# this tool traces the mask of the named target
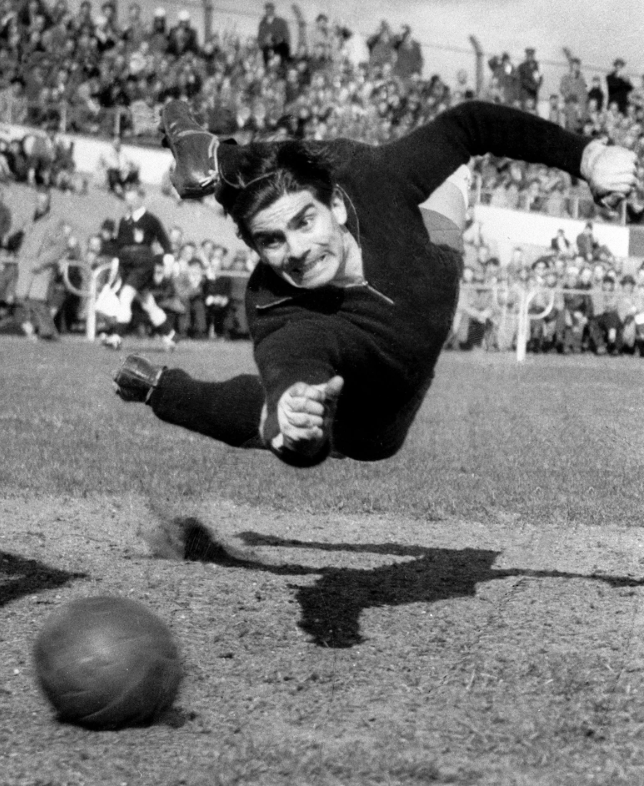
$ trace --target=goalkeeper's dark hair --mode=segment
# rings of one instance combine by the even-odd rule
[[[284,195],[307,190],[320,202],[330,207],[335,187],[330,158],[318,148],[305,141],[297,140],[268,145],[259,143],[251,144],[244,149],[244,156],[237,169],[235,178],[230,180],[223,175],[217,193],[217,198],[227,214],[235,221],[240,236],[249,246],[253,246],[247,222],[260,211],[268,207]]]

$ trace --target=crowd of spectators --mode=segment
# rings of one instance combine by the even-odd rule
[[[515,66],[508,52],[488,59],[488,78],[475,88],[461,69],[450,87],[437,73],[424,78],[423,50],[407,24],[395,31],[383,20],[369,38],[332,22],[323,12],[309,25],[294,5],[295,25],[279,15],[274,3],[267,2],[255,36],[244,38],[236,33],[217,31],[201,42],[189,12],[181,9],[172,21],[163,7],[157,8],[150,22],[144,20],[140,4],[131,1],[120,20],[113,0],[97,4],[84,0],[73,14],[64,0],[0,0],[0,121],[32,126],[52,132],[36,143],[45,148],[39,173],[25,161],[30,156],[19,141],[0,145],[0,177],[43,180],[78,190],[85,186],[73,171],[73,158],[56,142],[55,133],[64,130],[156,142],[159,109],[171,97],[189,100],[201,121],[217,134],[234,135],[240,140],[294,136],[322,139],[344,136],[378,144],[401,136],[459,102],[476,97],[508,104],[536,114],[540,106],[543,75],[534,47],[527,47],[524,60]],[[567,128],[620,143],[641,153],[644,128],[644,79],[635,87],[624,74],[625,62],[618,57],[604,80],[594,76],[589,86],[579,59],[569,55],[569,71],[562,76],[559,92],[550,96],[546,116]],[[523,167],[520,172],[508,162],[487,157],[477,163],[482,199],[494,204],[564,216],[609,220],[619,220],[619,214],[594,206],[583,183],[538,167]],[[627,216],[632,223],[644,220],[643,192],[632,199]],[[116,194],[122,186],[110,174],[109,186]]]
[[[606,77],[586,80],[580,60],[568,54],[569,67],[543,110],[543,74],[534,48],[526,48],[524,61],[515,66],[508,52],[488,59],[489,73],[483,85],[471,86],[466,70],[460,70],[450,88],[437,73],[424,78],[423,50],[407,24],[396,31],[384,20],[369,38],[332,22],[321,12],[310,26],[294,5],[295,27],[280,16],[273,2],[267,2],[255,36],[243,38],[236,33],[217,31],[201,42],[188,10],[180,10],[175,21],[159,6],[148,24],[137,2],[131,2],[120,22],[113,0],[97,5],[85,0],[73,14],[64,0],[0,0],[0,121],[36,128],[22,139],[0,140],[0,180],[84,192],[88,181],[74,170],[73,144],[61,131],[100,134],[113,139],[101,162],[105,184],[117,196],[139,176],[136,164],[123,151],[122,140],[157,141],[158,114],[165,101],[176,97],[190,102],[198,118],[214,133],[234,136],[242,143],[255,139],[350,137],[377,144],[402,136],[451,106],[476,97],[541,114],[568,129],[644,152],[644,79],[635,87],[624,74],[625,62],[618,57]],[[574,244],[559,235],[551,253],[530,266],[520,263],[520,252],[509,266],[500,266],[483,243],[477,253],[477,264],[466,268],[464,298],[450,345],[507,348],[516,341],[516,309],[520,287],[596,287],[583,297],[584,309],[568,309],[574,295],[557,296],[548,316],[532,322],[531,350],[619,352],[641,348],[638,317],[644,285],[644,273],[632,285],[633,314],[623,312],[631,283],[606,248],[594,247],[588,256],[582,234]],[[199,245],[178,241],[173,269],[158,265],[155,298],[171,316],[179,335],[193,337],[245,335],[245,327],[235,282],[252,265],[246,257],[229,258],[226,250],[209,241]],[[589,220],[616,220],[617,214],[594,204],[584,183],[556,170],[487,156],[474,162],[479,199],[489,205]],[[109,253],[109,220],[101,232],[70,249],[70,258],[95,265]],[[52,308],[68,327],[83,323],[83,300],[62,297],[62,272],[52,293]],[[644,221],[644,193],[637,193],[625,209],[630,222]],[[611,278],[619,323],[602,318],[610,301]],[[103,320],[109,324],[110,292],[102,294]],[[142,314],[134,329],[148,331]],[[608,332],[598,330],[607,321],[612,324]]]
[[[593,224],[588,221],[577,237],[571,240],[561,228],[552,239],[548,250],[529,263],[524,248],[516,247],[508,264],[503,266],[486,243],[481,242],[469,248],[456,315],[448,347],[454,349],[482,349],[499,351],[517,349],[520,309],[528,297],[530,323],[527,351],[536,353],[553,352],[564,354],[591,352],[600,355],[638,354],[644,357],[644,262],[633,274],[624,271],[622,260],[614,257],[608,248],[596,240]]]
[[[178,224],[169,231],[173,256],[165,257],[161,250],[156,260],[153,293],[157,302],[166,312],[180,339],[235,339],[248,337],[243,305],[246,283],[257,259],[250,251],[239,250],[231,254],[228,249],[209,239],[197,243],[186,237]],[[42,304],[53,318],[56,330],[51,330],[46,337],[54,338],[61,333],[83,332],[86,328],[87,304],[90,276],[97,272],[98,297],[96,301],[97,331],[108,331],[116,320],[118,302],[116,294],[121,283],[119,279],[109,284],[110,263],[118,253],[116,243],[117,221],[107,217],[96,232],[85,239],[78,238],[70,222],[62,221],[55,226],[63,241],[55,267],[42,294]],[[19,261],[29,239],[19,232],[11,233],[11,213],[0,194],[0,333],[25,333],[30,336],[40,334],[36,326],[14,318],[22,306],[17,288]],[[149,336],[155,333],[144,311],[135,305],[131,331],[140,336]],[[41,188],[36,192],[37,204],[47,191]]]

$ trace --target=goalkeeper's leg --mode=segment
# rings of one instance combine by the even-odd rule
[[[434,191],[428,199],[420,206],[423,219],[431,240],[435,244],[441,244],[449,246],[460,252],[464,250],[462,235],[465,226],[471,180],[471,174],[468,166],[462,165]]]
[[[127,357],[114,377],[117,394],[126,401],[145,402],[161,420],[202,434],[235,447],[264,447],[259,431],[264,399],[264,392],[258,376],[250,375],[241,375],[223,382],[203,382],[195,380],[181,369],[167,369],[153,365],[143,358],[133,355]]]

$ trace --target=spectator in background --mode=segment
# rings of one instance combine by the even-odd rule
[[[581,233],[577,236],[576,241],[577,248],[579,255],[583,257],[586,262],[592,262],[599,247],[599,244],[594,236],[593,226],[592,222],[587,222],[584,227]]]
[[[517,72],[508,53],[504,52],[500,58],[494,56],[488,63],[498,88],[501,102],[507,104],[514,106],[518,105],[520,100],[519,95],[519,80]]]
[[[603,110],[605,101],[605,95],[601,83],[601,78],[598,76],[593,76],[591,82],[591,88],[588,93],[588,101],[595,101],[595,108],[597,112],[601,112]]]
[[[274,2],[266,2],[265,7],[265,13],[259,24],[257,36],[257,43],[262,53],[265,66],[269,63],[273,55],[277,55],[283,63],[287,63],[291,56],[291,43],[290,32],[286,20],[276,15]]]
[[[584,122],[587,111],[588,94],[586,81],[581,71],[581,62],[579,58],[574,57],[569,60],[569,73],[562,76],[560,83],[560,92],[564,100],[565,126],[568,130],[577,131]]]
[[[104,153],[100,158],[99,165],[104,169],[106,176],[108,189],[120,198],[124,198],[124,192],[127,186],[131,184],[138,184],[139,180],[139,171],[137,166],[127,155],[123,150],[121,141],[119,137],[114,137],[111,148]]]
[[[54,218],[51,212],[51,196],[48,190],[42,189],[36,192],[36,203],[34,212],[24,229],[25,235],[18,256],[18,274],[16,283],[15,296],[17,302],[16,319],[24,334],[29,338],[58,339],[58,334],[47,300],[52,282],[60,260],[64,257],[67,249],[67,239],[63,230],[63,222]]]
[[[98,236],[100,240],[100,248],[98,251],[99,256],[104,257],[107,261],[111,261],[118,256],[119,248],[116,238],[116,223],[113,219],[107,218],[102,222]]]
[[[590,296],[578,291],[568,294],[564,293],[563,300],[563,308],[557,326],[557,341],[558,349],[564,354],[577,353],[582,351],[583,342],[585,330],[592,315],[592,302]],[[584,279],[583,274],[575,265],[568,265],[565,271],[563,290],[589,290],[591,286],[590,282]]]
[[[188,11],[184,9],[178,12],[178,23],[168,32],[167,54],[179,58],[189,53],[197,55],[199,51],[197,32],[190,24],[190,15]]]
[[[373,68],[380,69],[387,64],[392,67],[396,59],[395,42],[390,26],[386,20],[382,20],[376,33],[367,39],[367,45],[369,52],[369,65]]]
[[[25,83],[23,78],[16,75],[11,78],[8,86],[0,90],[0,122],[8,123],[18,125],[22,125],[26,124],[28,115],[28,101],[25,92]]]
[[[141,16],[141,7],[138,2],[133,2],[129,4],[128,13],[128,21],[122,33],[122,39],[130,51],[138,49],[141,43],[146,40],[148,36],[148,32]]]
[[[393,74],[403,79],[408,79],[414,75],[421,75],[423,67],[423,58],[419,42],[412,38],[410,25],[403,25],[401,29],[400,35],[395,37],[393,43],[393,47],[396,53],[396,59],[393,68]]]
[[[629,93],[633,90],[633,86],[628,78],[624,75],[623,70],[626,64],[622,58],[617,58],[613,64],[613,70],[607,75],[606,79],[608,95],[607,100],[608,106],[615,102],[619,111],[622,115],[626,114]]]
[[[328,16],[324,13],[320,13],[316,18],[314,27],[309,40],[309,55],[313,55],[320,63],[328,63],[333,60],[334,52],[334,39],[333,32],[329,24]]]
[[[612,355],[618,355],[621,347],[621,323],[618,312],[618,298],[615,289],[616,282],[613,276],[607,274],[603,277],[600,290],[591,291],[592,309],[593,315],[589,322],[589,335],[597,355],[604,355],[607,351]]]
[[[639,311],[639,302],[635,290],[636,283],[634,277],[630,275],[624,275],[620,282],[620,290],[617,297],[617,312],[621,323],[622,337],[622,344],[621,349],[630,354],[634,354],[637,335],[637,327],[635,319]]]
[[[535,49],[530,47],[525,49],[525,60],[518,65],[519,98],[522,108],[525,109],[529,105],[533,107],[538,106],[539,92],[543,79],[539,64],[535,57]]]
[[[166,53],[168,46],[168,32],[166,26],[166,12],[164,8],[160,7],[154,11],[151,31],[149,39],[149,50],[152,55],[162,55]]]
[[[556,236],[551,239],[551,248],[559,257],[572,257],[573,253],[571,242],[566,238],[564,229],[560,228],[557,232]]]
[[[232,296],[232,279],[223,272],[223,256],[218,259],[212,256],[206,268],[203,292],[206,309],[206,315],[207,329],[212,331],[214,337],[218,339],[229,338],[228,317],[230,311]],[[225,252],[225,249],[220,249]]]
[[[180,337],[185,338],[201,339],[207,337],[206,306],[204,296],[204,270],[200,260],[194,255],[186,264],[184,270],[178,274],[175,280],[175,289],[183,305],[183,313],[178,316],[178,333]]]
[[[561,97],[557,94],[551,94],[549,98],[547,119],[552,122],[562,127],[566,127],[566,115],[561,103]]]

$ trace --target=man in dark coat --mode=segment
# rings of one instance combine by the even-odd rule
[[[287,62],[290,58],[291,45],[290,36],[290,32],[286,20],[280,17],[275,15],[275,5],[272,1],[265,4],[265,13],[260,21],[257,36],[258,45],[263,54],[264,62],[268,63],[273,54],[277,54],[281,58],[282,62]]]
[[[526,48],[525,52],[526,56],[524,61],[518,65],[519,97],[523,109],[531,103],[533,107],[538,106],[539,92],[543,79],[539,64],[535,57],[535,48]]]
[[[613,62],[613,69],[606,77],[608,96],[607,102],[609,107],[612,102],[616,103],[620,113],[625,114],[627,109],[629,93],[633,90],[633,86],[629,79],[624,75],[623,70],[626,65],[624,59],[618,58]]]

